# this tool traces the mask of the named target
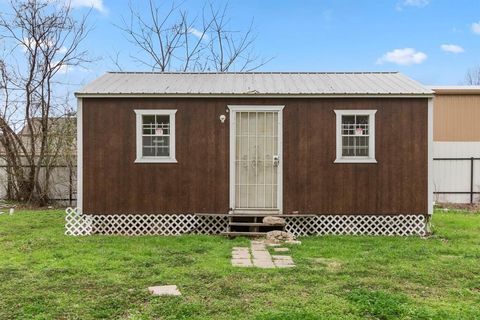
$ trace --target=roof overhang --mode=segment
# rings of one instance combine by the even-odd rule
[[[101,93],[75,93],[75,97],[80,98],[284,98],[331,98],[433,98],[434,96],[433,92],[430,94],[394,94],[396,93],[388,94],[351,94],[305,94],[150,94],[146,93],[142,94],[134,93],[123,93],[119,94],[111,93],[107,94]]]
[[[428,86],[429,88],[435,92],[435,94],[448,95],[454,95],[458,94],[471,95],[480,94],[480,86]]]

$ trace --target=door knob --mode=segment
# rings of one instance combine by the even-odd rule
[[[276,156],[273,156],[273,166],[278,167],[280,160],[278,155],[274,155]]]

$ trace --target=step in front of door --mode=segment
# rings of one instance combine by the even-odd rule
[[[238,214],[229,216],[228,232],[253,233],[257,235],[260,233],[265,233],[270,231],[279,230],[284,230],[284,225],[274,225],[263,223],[263,218],[270,215],[260,214],[251,215],[245,214],[242,215]]]
[[[266,216],[269,215],[279,215],[280,213],[278,209],[235,209],[234,211],[233,209],[233,214],[238,215]]]

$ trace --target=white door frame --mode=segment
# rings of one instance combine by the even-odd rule
[[[230,167],[230,175],[229,184],[230,188],[229,197],[230,209],[231,207],[234,211],[236,207],[235,201],[236,195],[235,189],[236,167],[235,163],[236,155],[236,116],[237,112],[278,112],[278,142],[278,151],[279,163],[277,171],[277,208],[280,214],[283,212],[283,135],[283,111],[284,105],[228,105],[230,112],[230,129],[229,133],[230,151],[229,155],[230,159],[229,163]]]

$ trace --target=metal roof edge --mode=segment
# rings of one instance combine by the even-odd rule
[[[113,93],[109,94],[101,93],[86,93],[76,92],[74,94],[76,98],[152,98],[434,98],[434,93],[417,93],[405,94],[397,93],[387,94],[383,93],[377,94],[162,94],[154,93],[150,94],[146,93],[141,94],[135,93]]]
[[[480,94],[480,86],[476,85],[458,85],[456,86],[427,86],[427,88],[429,88],[435,92],[437,94]]]
[[[402,74],[398,71],[260,71],[238,72],[200,72],[181,72],[171,71],[167,72],[143,71],[107,71],[103,74],[149,74],[153,75],[160,74],[171,74],[176,75],[180,74],[183,75],[187,74],[200,75],[208,75],[223,74],[221,75],[230,74],[287,74],[326,74]]]

